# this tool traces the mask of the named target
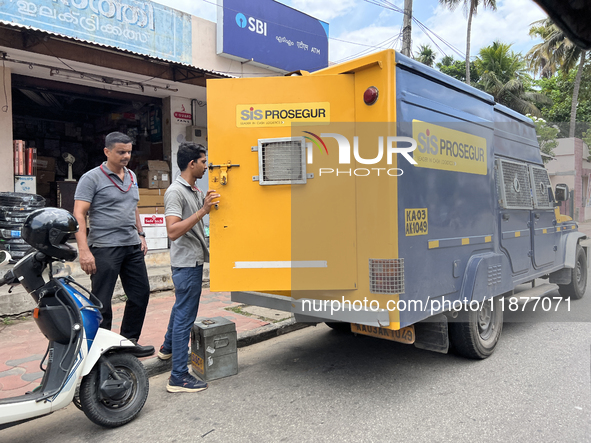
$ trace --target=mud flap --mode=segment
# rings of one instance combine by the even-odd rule
[[[449,348],[448,329],[448,322],[447,317],[443,314],[438,314],[423,321],[414,324],[415,330],[415,340],[414,345],[418,348],[441,353],[447,353]]]
[[[564,268],[560,270],[552,273],[551,273],[549,277],[549,282],[555,284],[566,285],[571,283],[572,277],[572,269],[568,268]]]

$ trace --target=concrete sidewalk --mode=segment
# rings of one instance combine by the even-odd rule
[[[43,374],[39,366],[47,347],[47,341],[37,327],[31,316],[23,320],[9,320],[0,324],[0,399],[21,395],[39,385]],[[238,346],[244,346],[306,326],[294,323],[291,313],[244,307],[240,304],[231,302],[229,292],[211,292],[204,287],[200,303],[198,318],[223,317],[235,322],[238,335]],[[141,345],[152,345],[158,350],[163,341],[174,299],[174,291],[167,291],[158,293],[152,293],[140,341]],[[142,359],[150,376],[165,372],[170,370],[171,361],[162,362],[154,356]],[[118,332],[124,309],[124,303],[113,304],[113,330]]]

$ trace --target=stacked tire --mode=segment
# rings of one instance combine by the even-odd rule
[[[13,262],[17,261],[26,254],[30,247],[21,237],[22,226],[27,216],[32,212],[45,206],[45,199],[39,195],[11,192],[0,192],[0,249],[8,251],[13,258]]]

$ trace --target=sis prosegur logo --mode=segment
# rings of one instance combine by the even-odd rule
[[[330,123],[330,103],[326,102],[314,102],[312,103],[263,104],[241,105],[236,105],[236,126],[240,128],[255,127],[266,127],[289,126],[293,123],[321,123],[326,124]]]

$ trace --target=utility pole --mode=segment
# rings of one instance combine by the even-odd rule
[[[412,4],[413,0],[404,0],[404,14],[402,34],[403,39],[402,42],[402,54],[411,57],[411,46],[412,24]]]

